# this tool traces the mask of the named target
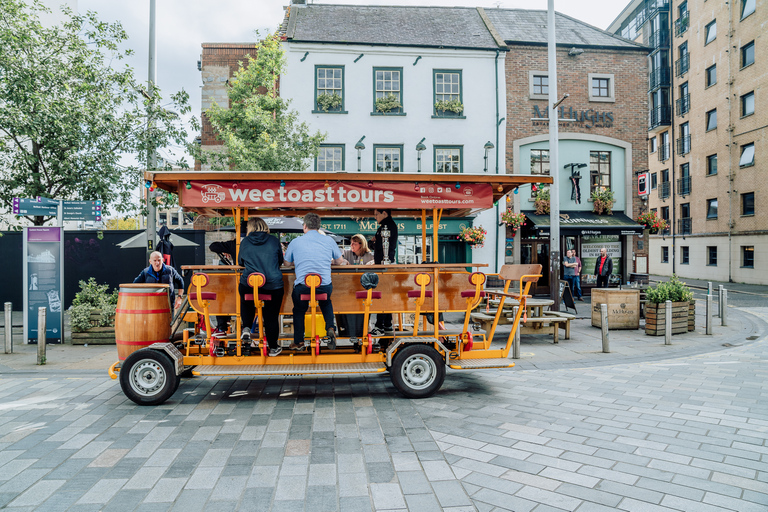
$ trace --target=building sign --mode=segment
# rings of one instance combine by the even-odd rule
[[[293,181],[282,184],[278,182],[207,182],[191,181],[189,187],[178,187],[181,193],[180,202],[184,207],[244,207],[255,208],[268,206],[274,208],[286,207],[323,208],[387,209],[395,205],[399,208],[429,209],[436,208],[490,208],[493,204],[493,192],[490,184],[484,183],[463,184],[457,189],[454,183],[432,183],[418,184],[398,182],[387,183],[345,182],[328,183]]]
[[[63,260],[62,227],[26,227],[23,242],[24,266],[24,336],[27,343],[37,343],[38,335],[38,307],[47,307],[45,332],[46,343],[62,343]]]
[[[364,219],[324,219],[322,222],[322,228],[335,234],[346,235],[352,235],[357,234],[370,235],[375,234],[378,228],[378,222],[372,218]],[[463,228],[472,226],[472,218],[458,218],[456,219],[442,219],[438,226],[439,234],[459,234]],[[422,235],[422,224],[421,220],[394,218],[394,220],[397,225],[399,235]],[[429,220],[426,225],[427,236],[432,236],[433,223]]]
[[[567,122],[567,126],[571,126],[575,124],[587,128],[612,128],[614,120],[613,112],[598,112],[593,109],[581,110],[575,110],[571,107],[560,106],[558,110],[558,119],[564,119],[575,120]],[[533,126],[547,126],[549,121],[541,120],[548,118],[548,111],[545,107],[543,111],[537,105],[533,105]]]
[[[643,172],[638,174],[638,179],[637,192],[639,197],[647,197],[650,193],[650,189],[649,184],[650,180],[649,176],[649,172]]]

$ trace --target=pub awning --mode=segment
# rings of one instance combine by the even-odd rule
[[[615,212],[611,215],[599,215],[593,212],[575,211],[560,211],[560,235],[573,236],[629,235],[638,235],[643,233],[643,227],[623,213]],[[531,222],[538,236],[548,236],[550,232],[550,215],[537,215],[532,212],[523,212]]]

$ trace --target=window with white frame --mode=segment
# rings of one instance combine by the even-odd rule
[[[742,145],[741,154],[739,163],[739,167],[748,167],[754,165],[755,155],[755,148],[754,143],[747,143],[749,144]]]
[[[588,73],[589,89],[589,101],[602,102],[615,102],[614,89],[614,74],[606,74]]]
[[[321,172],[339,172],[344,170],[344,145],[322,144],[321,143],[316,161],[316,171]]]
[[[401,163],[402,159],[402,145],[374,145],[374,151],[375,163],[374,172],[403,172]]]
[[[433,79],[435,106],[435,115],[438,117],[463,117],[462,74],[461,70],[433,70]]]
[[[344,70],[343,66],[318,66],[315,67],[316,82],[315,85],[315,112],[342,112],[344,109]]]
[[[590,194],[596,190],[601,189],[611,190],[611,151],[590,151]]]
[[[537,71],[529,71],[529,97],[532,99],[548,99],[549,90],[547,85],[549,85],[547,72]]]
[[[403,101],[402,96],[402,68],[374,68],[374,113],[402,113],[403,109],[402,105]],[[386,110],[379,109],[385,99],[390,104],[399,103],[401,107],[393,107]]]
[[[435,146],[434,151],[435,173],[462,173],[462,148],[459,146]]]
[[[657,139],[655,136],[650,139],[650,153],[655,153],[657,150]]]
[[[706,131],[713,130],[717,128],[717,110],[713,109],[706,113]]]

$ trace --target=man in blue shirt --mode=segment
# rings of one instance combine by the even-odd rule
[[[331,281],[331,264],[341,265],[344,261],[340,250],[334,241],[329,237],[322,234],[318,231],[321,226],[320,216],[309,212],[304,218],[304,224],[303,229],[305,234],[291,241],[285,253],[285,262],[289,265],[295,265],[295,280],[292,294],[293,306],[294,342],[289,348],[293,350],[300,350],[304,348],[304,317],[309,307],[309,302],[301,299],[301,294],[311,294],[310,288],[304,284],[305,278],[308,274],[314,273],[321,276],[321,285],[316,288],[316,294],[327,294],[329,300],[319,301],[319,305],[325,321],[328,337],[331,345],[335,345],[335,329],[333,309],[331,301],[332,286]]]

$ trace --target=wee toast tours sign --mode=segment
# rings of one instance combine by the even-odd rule
[[[463,184],[458,188],[453,183],[433,183],[415,184],[399,182],[386,183],[346,182],[325,183],[314,181],[293,181],[282,183],[278,181],[250,182],[234,182],[216,181],[208,182],[190,181],[190,188],[180,187],[180,204],[187,207],[262,207],[343,208],[420,209],[443,208],[490,208],[493,203],[493,192],[490,184],[481,183]]]

